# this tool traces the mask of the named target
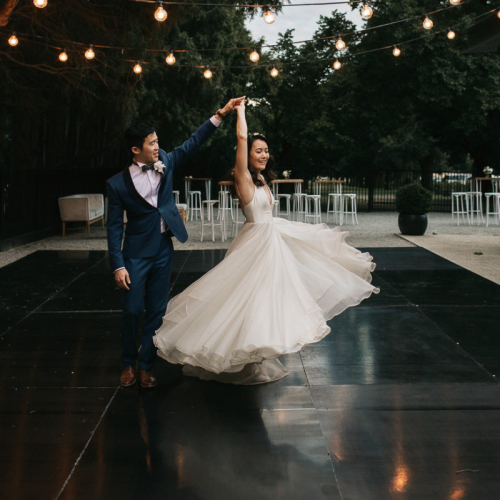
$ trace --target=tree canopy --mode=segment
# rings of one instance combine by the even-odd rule
[[[312,41],[301,44],[293,44],[293,31],[283,32],[276,46],[262,52],[258,67],[248,60],[249,51],[234,48],[260,46],[263,41],[253,40],[245,25],[245,18],[254,10],[189,4],[170,7],[167,22],[157,24],[143,4],[113,0],[86,2],[49,2],[47,9],[35,9],[31,2],[19,3],[11,13],[9,23],[0,31],[5,40],[12,31],[23,33],[16,48],[4,43],[0,49],[0,147],[3,153],[9,121],[9,108],[15,117],[37,116],[49,121],[53,135],[61,134],[71,117],[91,115],[103,123],[96,134],[119,138],[125,122],[139,117],[157,124],[162,147],[168,149],[178,144],[231,97],[246,94],[250,100],[248,108],[249,130],[268,135],[280,171],[286,169],[307,178],[316,175],[344,175],[394,169],[459,170],[482,169],[486,164],[500,168],[500,59],[496,53],[467,54],[467,28],[495,6],[487,0],[477,0],[435,13],[433,31],[423,30],[420,14],[449,7],[448,1],[426,0],[384,0],[373,5],[375,15],[362,26],[355,26],[337,11],[320,19]],[[234,116],[228,120],[190,167],[194,173],[207,173],[220,178],[230,169],[234,160]],[[83,56],[83,47],[91,42],[118,48],[96,51],[96,59],[88,62]],[[166,53],[148,50],[189,49],[193,52],[176,52],[176,65],[168,66],[164,61]],[[337,35],[345,33],[346,49],[340,52],[334,47]],[[69,62],[61,63],[54,45],[68,50]],[[130,70],[137,59],[143,62],[144,72],[139,77]],[[202,66],[214,66],[212,80],[203,79]],[[447,39],[447,26],[456,26],[457,39]],[[402,54],[397,58],[392,55],[392,45],[399,44]],[[268,71],[275,63],[280,75],[273,79]],[[17,124],[29,132],[36,121]],[[331,63],[338,58],[343,67],[334,71]]]

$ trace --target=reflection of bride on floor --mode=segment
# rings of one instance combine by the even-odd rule
[[[244,103],[237,108],[237,150],[234,174],[236,192],[247,222],[232,243],[223,261],[169,302],[163,323],[153,339],[160,356],[170,362],[184,364],[183,374],[210,380],[245,385],[276,381],[289,373],[277,358],[282,355],[299,351],[304,345],[320,341],[331,331],[325,322],[380,290],[371,285],[371,273],[375,267],[370,255],[359,251],[345,243],[346,233],[323,224],[313,225],[272,217],[273,196],[267,184],[276,177],[272,170],[273,160],[269,155],[267,139],[259,134],[248,139]]]

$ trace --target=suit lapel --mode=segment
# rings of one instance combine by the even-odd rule
[[[165,188],[166,180],[167,174],[166,176],[166,171],[167,167],[166,164],[166,155],[163,154],[165,158],[162,158],[162,151],[160,151],[160,161],[162,161],[165,166],[163,173],[161,176],[160,186],[158,194],[158,206],[160,206],[162,199],[163,193]]]
[[[137,191],[132,180],[130,173],[129,167],[126,167],[123,172],[124,180],[127,190],[130,196],[139,203],[146,208],[151,209],[151,208],[156,209],[155,207],[145,200]]]

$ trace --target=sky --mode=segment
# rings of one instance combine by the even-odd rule
[[[333,9],[347,14],[347,18],[359,26],[362,20],[358,10],[352,11],[350,5],[323,5],[325,6],[291,7],[284,7],[281,13],[276,15],[276,19],[274,23],[270,25],[265,23],[261,15],[256,16],[253,20],[246,22],[246,25],[252,34],[254,39],[258,39],[264,35],[267,44],[273,44],[278,40],[279,33],[283,33],[288,29],[294,29],[294,41],[298,41],[311,39],[317,28],[317,23],[319,19],[320,15],[330,16]],[[291,3],[314,3],[310,0],[295,0]],[[329,0],[316,0],[318,2]]]

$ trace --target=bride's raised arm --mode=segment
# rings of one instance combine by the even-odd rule
[[[234,180],[237,194],[242,204],[247,205],[253,199],[255,188],[251,175],[248,169],[248,131],[245,114],[245,105],[244,101],[235,107],[237,114],[237,123],[236,127],[237,141],[237,145],[236,162],[234,172]]]

